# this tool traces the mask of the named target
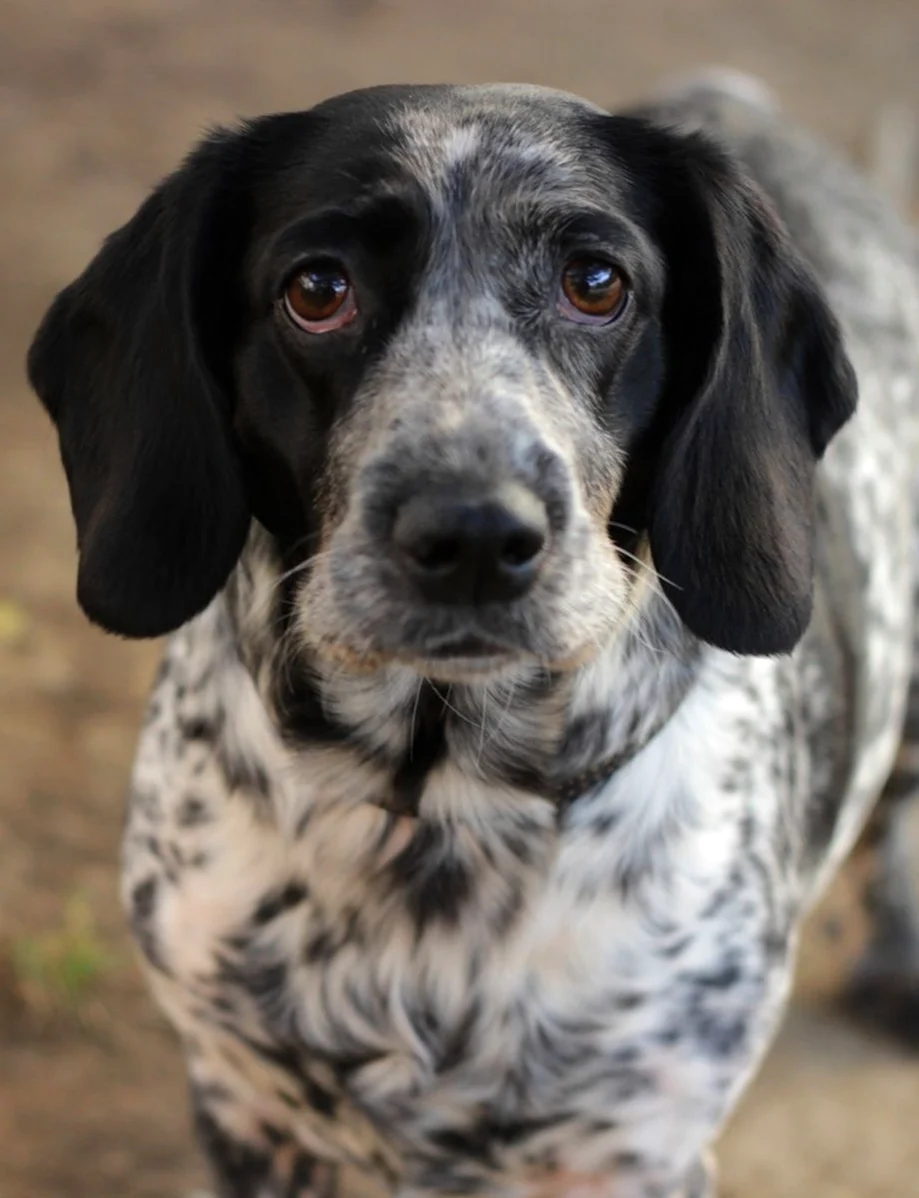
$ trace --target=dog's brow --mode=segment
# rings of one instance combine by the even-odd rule
[[[300,252],[304,246],[325,241],[347,241],[368,233],[372,233],[407,216],[418,208],[417,196],[413,197],[409,192],[388,188],[375,193],[367,192],[355,197],[344,197],[340,203],[315,210],[289,226],[279,235],[273,249],[282,257]]]

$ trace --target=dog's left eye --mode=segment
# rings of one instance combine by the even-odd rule
[[[628,290],[625,278],[618,268],[606,260],[584,256],[577,256],[568,260],[562,272],[560,289],[559,306],[561,313],[569,319],[583,323],[607,324],[613,321],[624,312],[628,298]]]
[[[339,329],[354,319],[358,311],[351,280],[341,264],[332,260],[320,260],[302,265],[286,282],[282,297],[283,306],[289,318],[299,327],[311,333],[323,333]]]

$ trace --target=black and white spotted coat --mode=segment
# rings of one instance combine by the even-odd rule
[[[358,674],[296,651],[280,612],[284,568],[270,537],[256,526],[227,589],[168,642],[137,754],[124,844],[123,895],[158,1000],[183,1037],[202,1127],[231,1157],[240,1195],[301,1194],[318,1185],[314,1160],[371,1169],[401,1193],[537,1194],[586,1186],[615,1198],[670,1198],[682,1189],[768,1048],[788,995],[798,923],[854,840],[895,759],[909,678],[914,565],[912,488],[919,407],[919,290],[912,251],[899,229],[851,172],[762,107],[684,95],[671,115],[708,126],[729,142],[774,201],[840,317],[860,387],[860,410],[829,447],[819,473],[818,583],[812,624],[790,656],[741,657],[701,644],[685,630],[651,580],[641,591],[634,620],[593,661],[565,674],[526,668],[491,684],[433,684],[397,664]],[[630,746],[639,749],[607,780],[562,806],[530,782],[539,772],[568,776]],[[413,792],[405,814],[386,808],[389,794]]]

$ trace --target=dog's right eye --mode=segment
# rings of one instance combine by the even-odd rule
[[[358,311],[351,280],[341,264],[332,260],[319,260],[300,266],[285,284],[282,296],[283,307],[290,320],[300,328],[314,334],[335,331],[353,320]]]
[[[606,260],[587,256],[575,256],[566,263],[561,279],[559,310],[569,319],[582,323],[605,324],[611,323],[623,313],[628,302],[628,290],[625,278],[618,268]]]

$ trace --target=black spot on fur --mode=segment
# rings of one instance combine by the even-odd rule
[[[218,737],[223,720],[222,712],[218,718],[210,718],[199,715],[191,718],[178,718],[177,723],[181,737],[186,740],[213,743]]]
[[[470,1005],[457,1025],[450,1030],[443,1039],[436,1068],[439,1075],[443,1075],[462,1063],[469,1053],[472,1036],[481,1011],[480,1003],[474,1000]]]
[[[642,1166],[644,1162],[644,1158],[638,1153],[631,1151],[620,1151],[615,1154],[611,1162],[612,1168],[617,1171],[632,1172],[639,1170]]]
[[[227,1133],[204,1106],[199,1098],[195,1095],[194,1108],[194,1117],[197,1136],[208,1158],[219,1185],[222,1198],[249,1198],[270,1181],[272,1172],[271,1153],[265,1148],[244,1143]]]
[[[135,886],[130,899],[130,922],[135,937],[145,957],[152,966],[161,972],[169,973],[153,924],[159,891],[159,878],[152,876]]]
[[[454,1129],[444,1129],[431,1133],[428,1138],[433,1145],[451,1154],[473,1160],[486,1165],[491,1165],[493,1161],[493,1151],[486,1129],[479,1124],[472,1128],[464,1130]]]
[[[289,1192],[292,1198],[300,1198],[300,1194],[305,1195],[311,1190],[316,1177],[317,1161],[312,1157],[300,1152],[297,1157],[290,1177]]]
[[[322,1115],[330,1118],[334,1116],[337,1108],[337,1103],[333,1094],[327,1089],[321,1086],[309,1077],[304,1077],[302,1081],[302,1088],[305,1100],[310,1107]]]
[[[594,817],[590,822],[589,827],[592,834],[597,837],[602,838],[606,837],[615,827],[620,819],[620,814],[610,811],[605,811]]]
[[[151,789],[133,785],[129,799],[129,804],[132,811],[142,814],[149,823],[158,823],[162,817],[162,803],[160,794],[157,789]]]
[[[253,915],[253,922],[259,926],[266,924],[305,901],[308,895],[307,889],[302,883],[290,882],[280,890],[264,898],[258,905]]]
[[[604,753],[609,727],[609,715],[606,711],[585,713],[570,721],[559,751],[560,759],[566,761],[581,761],[595,759]]]
[[[176,821],[179,827],[187,828],[201,826],[212,821],[213,815],[205,800],[195,795],[187,795],[182,801],[177,810]]]
[[[615,996],[614,1003],[615,1009],[619,1011],[627,1011],[634,1010],[646,1001],[646,996],[633,992],[623,992]]]
[[[251,760],[240,754],[231,752],[225,744],[220,744],[217,753],[217,762],[230,792],[241,790],[267,800],[271,794],[271,785],[269,777],[261,763]]]
[[[455,854],[450,844],[447,829],[430,821],[420,820],[408,846],[390,864],[389,871],[395,882],[404,893],[406,905],[419,932],[430,922],[439,921],[448,924],[455,924],[471,894],[472,883],[468,868]]]
[[[673,1024],[669,1024],[656,1033],[655,1040],[660,1044],[666,1046],[671,1046],[679,1042],[683,1037],[685,1033],[685,1029],[679,1025]]]
[[[719,990],[724,990],[732,988],[742,980],[741,970],[735,961],[726,960],[719,969],[707,974],[693,974],[692,979],[694,984],[706,989]]]
[[[289,1141],[288,1135],[271,1124],[263,1121],[260,1125],[260,1131],[262,1136],[271,1146],[277,1148]]]
[[[342,743],[351,739],[351,731],[327,712],[323,706],[317,682],[310,671],[306,668],[278,670],[275,700],[280,727],[286,739],[299,744],[312,742],[334,744]]]
[[[391,787],[391,799],[386,805],[391,809],[405,814],[416,815],[426,781],[431,771],[445,759],[447,753],[446,724],[447,710],[444,697],[428,683],[424,681],[413,712],[413,737],[393,776]]]
[[[328,928],[323,928],[308,940],[304,952],[304,958],[307,963],[314,965],[330,959],[338,950],[341,944]]]
[[[481,1134],[505,1146],[512,1146],[520,1143],[529,1137],[555,1125],[560,1121],[559,1117],[529,1118],[512,1119],[499,1117],[486,1117],[480,1122]]]

